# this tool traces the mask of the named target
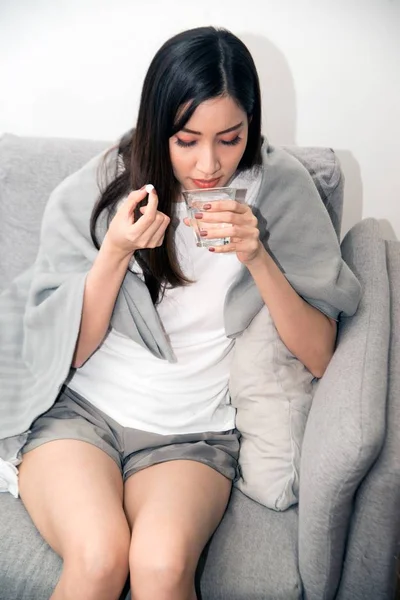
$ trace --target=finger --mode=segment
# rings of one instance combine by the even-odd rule
[[[161,230],[165,231],[169,224],[171,219],[162,213],[158,213],[153,223],[152,223],[144,229],[142,231],[138,240],[138,242],[142,248],[150,247],[149,244],[153,237]],[[136,225],[140,225],[143,227],[143,222],[141,217]],[[135,232],[136,234],[138,229],[136,226]],[[135,227],[133,224],[132,231],[133,231]]]
[[[148,200],[147,205],[143,207],[145,210],[142,217],[138,220],[144,219],[144,221],[149,223],[154,221],[157,213],[158,205],[158,197],[156,192],[153,186],[148,185],[146,187],[148,191]]]
[[[161,247],[164,241],[166,232],[165,229],[160,228],[160,229],[153,237],[151,241],[151,247]]]
[[[170,220],[167,216],[161,222],[158,228],[151,231],[150,230],[146,233],[149,235],[146,247],[151,248],[157,247],[162,245],[165,236],[166,230],[169,224]]]
[[[229,244],[218,246],[212,246],[211,252],[220,253],[232,253],[232,252],[245,254],[250,255],[254,255],[257,250],[256,245],[252,242],[247,241],[249,240],[242,240],[235,238],[231,239]]]
[[[183,222],[185,225],[190,227],[191,225],[189,218],[188,219],[187,217],[183,219]]]
[[[142,235],[151,225],[155,223],[156,219],[160,220],[160,216],[165,217],[165,215],[157,210],[158,203],[158,199],[156,193],[152,192],[149,196],[149,200],[147,205],[143,207],[145,210],[141,217],[137,221],[132,224],[132,226],[137,234]]]
[[[127,216],[131,214],[135,209],[138,204],[145,199],[149,192],[149,186],[145,186],[139,190],[135,190],[130,193],[124,203],[122,204],[121,209]]]
[[[238,202],[234,200],[221,200],[208,203],[203,203],[202,210],[208,213],[221,212],[231,212],[240,214],[244,214],[248,210],[249,206],[245,204]]]
[[[259,238],[259,234],[258,229],[256,229],[245,227],[240,227],[236,225],[225,225],[223,224],[219,226],[211,227],[205,223],[201,222],[201,226],[198,226],[203,233],[202,237],[223,238],[239,238],[242,240],[255,240]]]
[[[170,218],[162,212],[157,211],[155,220],[146,228],[146,222],[140,218],[137,223],[139,224],[142,229],[142,235],[149,236],[149,231],[153,236],[153,232],[157,230],[157,227],[165,222],[165,229],[167,228],[170,222]],[[144,215],[147,207],[142,207],[139,209]]]
[[[225,244],[225,245],[209,247],[209,251],[219,254],[220,253],[230,253],[237,252],[236,244],[232,243],[228,244]]]
[[[139,210],[142,214],[145,214],[149,207],[149,202],[151,207],[152,205],[153,199],[151,203],[150,201],[153,194],[157,199],[157,205],[158,203],[158,197],[157,193],[152,185],[151,184],[144,187],[148,188],[147,189],[149,194],[149,200],[147,204],[143,206],[140,207]]]
[[[205,211],[207,212],[195,213],[195,219],[202,222],[213,223],[218,223],[239,224],[237,225],[243,224],[244,217],[243,214],[232,212],[215,212]]]
[[[147,205],[139,208],[139,212],[143,215],[146,214],[147,208],[148,210],[148,205]],[[156,212],[156,216],[157,215],[167,216],[165,214],[160,211],[157,210]]]

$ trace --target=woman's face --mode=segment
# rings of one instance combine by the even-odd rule
[[[246,113],[229,97],[218,97],[204,102],[196,110],[183,129],[169,139],[170,154],[174,175],[184,189],[219,187],[225,186],[235,172],[245,150],[248,136],[248,121]]]

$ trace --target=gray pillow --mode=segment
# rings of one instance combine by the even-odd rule
[[[236,424],[242,436],[239,459],[240,478],[235,485],[246,495],[269,508],[282,511],[298,501],[299,482],[300,453],[307,417],[311,406],[313,390],[312,382],[313,376],[297,358],[293,356],[281,340],[266,305],[261,310],[248,327],[236,340],[230,379],[230,393],[233,406],[237,409]]]

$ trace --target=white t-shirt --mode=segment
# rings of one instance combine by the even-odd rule
[[[100,347],[81,368],[77,369],[69,384],[71,388],[123,426],[161,434],[176,434],[212,431],[225,431],[235,427],[235,410],[230,404],[228,385],[231,360],[234,341],[227,338],[224,326],[224,307],[226,292],[242,267],[235,254],[214,254],[195,245],[193,230],[183,224],[182,219],[186,214],[185,203],[178,203],[176,208],[179,224],[176,230],[176,245],[182,272],[195,283],[173,289],[167,289],[163,299],[156,307],[178,362],[172,363],[156,358],[146,349],[129,338],[112,329]],[[140,268],[133,269],[140,274]]]

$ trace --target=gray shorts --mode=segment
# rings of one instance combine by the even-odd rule
[[[118,465],[125,481],[129,476],[142,469],[156,464],[173,460],[192,460],[206,464],[216,470],[229,479],[236,480],[238,475],[237,463],[239,452],[239,433],[236,429],[224,432],[213,432],[186,434],[164,435],[123,427],[71,389],[64,387],[53,406],[33,422],[27,442],[22,450],[23,454],[28,452],[47,442],[62,439],[74,439],[91,443],[108,454]]]

